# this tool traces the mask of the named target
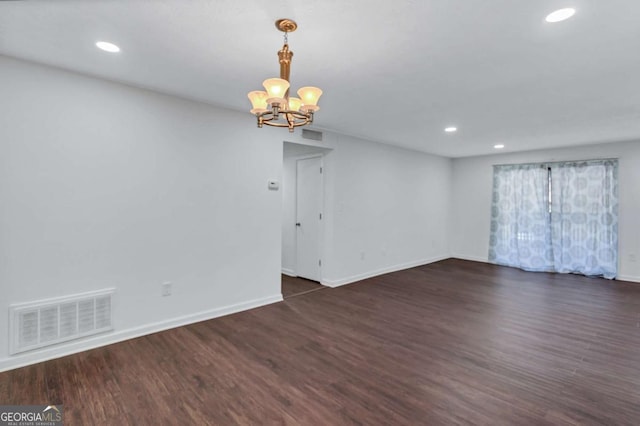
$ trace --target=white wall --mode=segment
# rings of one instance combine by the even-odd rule
[[[449,159],[362,140],[346,136],[339,136],[334,152],[327,156],[326,163],[328,171],[334,173],[333,216],[333,235],[329,247],[331,258],[327,266],[326,282],[330,285],[336,285],[357,280],[380,273],[402,269],[447,258],[450,252],[448,235],[451,188],[451,160]]]
[[[323,284],[337,286],[383,273],[428,263],[449,257],[448,229],[451,188],[451,160],[445,158],[328,132],[324,132],[323,146],[332,149],[324,155],[325,217],[325,228],[322,279]],[[287,139],[294,142],[302,140],[294,136]]]
[[[452,227],[451,243],[453,256],[466,259],[487,261],[488,257],[490,210],[492,192],[493,164],[503,164],[605,158],[619,158],[619,194],[620,198],[619,213],[619,279],[636,281],[640,281],[640,227],[637,222],[640,215],[640,141],[594,145],[561,149],[457,159],[453,160],[453,178],[452,223],[456,225]]]
[[[256,128],[251,116],[0,56],[0,258],[0,370],[172,326],[280,300],[281,194],[267,189],[267,180],[280,177],[282,162],[282,135]],[[114,308],[115,332],[109,335],[13,357],[8,357],[8,305],[100,289],[108,287],[118,289]],[[173,296],[161,298],[161,282],[173,282]]]

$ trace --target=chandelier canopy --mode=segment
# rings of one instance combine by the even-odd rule
[[[280,19],[275,22],[277,28],[284,33],[284,45],[278,53],[280,68],[280,78],[271,78],[264,80],[263,85],[266,91],[253,91],[248,93],[248,97],[252,104],[252,108],[250,112],[256,116],[259,129],[265,125],[289,128],[289,132],[293,132],[296,127],[312,124],[314,113],[319,110],[317,103],[319,98],[322,94],[322,90],[316,87],[302,87],[297,92],[299,98],[289,96],[290,82],[289,84],[291,62],[293,54],[288,45],[288,33],[297,30],[297,24],[291,19]]]

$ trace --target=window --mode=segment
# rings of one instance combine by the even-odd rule
[[[617,214],[618,204],[617,181],[618,160],[593,160],[591,161],[494,166],[494,177],[489,256],[489,260],[498,264],[519,267],[526,270],[599,275],[613,279],[617,273]]]

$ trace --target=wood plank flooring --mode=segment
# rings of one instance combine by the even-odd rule
[[[317,282],[298,277],[291,277],[283,274],[281,277],[282,287],[282,294],[284,299],[304,294],[314,291],[321,290],[326,288]]]
[[[640,425],[640,285],[569,275],[529,273],[509,268],[458,260],[449,260],[381,276],[336,289],[323,289],[257,309],[168,331],[0,374],[0,404],[65,404],[65,424],[146,425],[168,424],[407,425]]]

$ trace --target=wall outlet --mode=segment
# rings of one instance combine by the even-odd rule
[[[172,293],[172,283],[170,282],[164,282],[161,287],[162,291],[162,295],[163,297],[170,296]]]
[[[636,262],[637,258],[635,253],[631,253],[633,254],[629,254],[628,257],[629,262]]]

